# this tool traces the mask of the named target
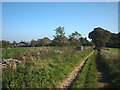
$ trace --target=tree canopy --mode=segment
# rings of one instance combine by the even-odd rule
[[[16,45],[18,43],[15,41],[13,41],[13,45]]]
[[[37,41],[32,39],[31,42],[31,46],[34,46],[32,47],[37,46]]]
[[[81,37],[82,39],[80,32],[79,34],[76,30],[75,32],[70,35],[69,34],[69,39],[67,40],[69,40],[71,45],[82,45],[81,42]]]
[[[29,45],[29,47],[42,46],[60,46],[71,45],[76,46],[80,45],[85,46],[90,46],[95,45],[97,49],[99,49],[106,46],[108,47],[112,47],[115,48],[113,47],[119,48],[120,46],[120,31],[118,34],[112,33],[107,30],[104,30],[104,29],[100,27],[94,28],[94,30],[93,31],[89,33],[89,38],[93,40],[89,41],[88,42],[87,38],[82,37],[82,36],[79,32],[75,31],[69,35],[68,39],[65,35],[64,27],[59,26],[59,27],[54,30],[56,32],[54,36],[53,35],[54,39],[52,40],[51,40],[47,37],[42,38],[37,40],[38,41],[34,40],[29,41],[31,42],[22,41],[18,43],[15,41],[12,42],[14,43],[10,43],[9,41],[2,40],[0,43],[1,44],[2,42],[2,45],[0,45],[4,48],[13,47],[22,47],[23,45],[28,47]]]
[[[109,41],[110,37],[110,32],[106,30],[102,29],[104,28],[99,27],[98,28],[94,28],[94,30],[93,31],[89,33],[89,38],[92,39],[92,40],[95,44],[97,49],[99,49],[105,46],[105,44]]]
[[[110,33],[111,35],[110,39],[106,44],[107,47],[116,48],[120,48],[120,31],[118,34],[112,33]]]
[[[50,45],[51,41],[48,37],[43,37],[45,38],[39,39],[37,40],[38,46]]]
[[[52,43],[53,45],[57,45],[61,46],[66,45],[69,43],[65,35],[64,28],[64,27],[59,26],[59,27],[55,29],[56,33],[56,35],[55,35],[53,40]]]
[[[2,48],[6,48],[9,47],[10,43],[9,41],[3,40],[2,41]]]

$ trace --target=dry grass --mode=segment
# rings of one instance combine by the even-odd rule
[[[99,56],[100,60],[100,61],[102,68],[105,72],[105,74],[107,78],[111,85],[109,86],[116,88],[116,87],[120,87],[120,76],[119,78],[120,72],[120,59],[118,53],[120,53],[116,50],[111,50],[113,49],[109,50],[101,50],[100,53],[100,58]]]

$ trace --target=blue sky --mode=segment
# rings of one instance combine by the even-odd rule
[[[66,34],[66,36],[70,35],[72,32],[77,31],[82,34],[83,37],[88,37],[89,32],[91,32],[94,28],[99,27],[101,27],[114,33],[117,33],[118,31],[118,3],[116,2],[91,2],[74,2],[76,3],[70,2],[45,2],[3,2],[2,5],[2,39],[5,40],[14,41],[14,40],[18,42],[22,40],[29,41],[33,39],[37,40],[46,36],[50,38],[51,39],[53,39],[53,35],[55,35],[55,29],[60,26],[64,26]]]

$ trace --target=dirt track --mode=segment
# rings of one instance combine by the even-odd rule
[[[76,77],[78,73],[84,65],[87,60],[89,57],[90,56],[94,53],[94,51],[90,54],[83,60],[82,61],[77,67],[75,67],[73,71],[69,74],[67,78],[63,80],[63,82],[59,84],[59,88],[68,88],[71,84],[72,82]]]
[[[97,68],[97,72],[98,80],[97,78],[98,84],[98,88],[108,88],[109,86],[109,84],[106,79],[104,72],[101,68],[101,66],[99,60],[99,59],[96,60]]]

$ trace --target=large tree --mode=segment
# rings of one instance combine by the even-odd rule
[[[115,33],[111,33],[111,35],[110,39],[106,44],[107,47],[118,48],[120,48],[120,32],[116,34]]]
[[[66,45],[69,43],[65,35],[64,28],[64,27],[59,26],[59,27],[55,29],[56,33],[56,36],[55,34],[54,38],[52,42],[52,45],[57,45],[61,46]]]
[[[70,35],[69,34],[69,39],[67,40],[69,40],[71,45],[80,45],[80,42],[81,34],[76,31],[75,32]]]
[[[106,30],[102,29],[104,28],[98,27],[98,28],[94,28],[94,30],[93,31],[89,33],[89,38],[92,39],[92,40],[95,44],[97,49],[99,49],[106,46],[104,45],[109,41],[110,37],[110,32]]]

